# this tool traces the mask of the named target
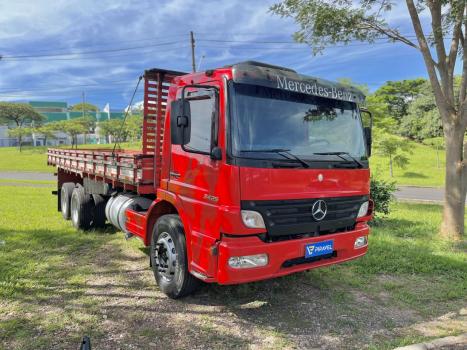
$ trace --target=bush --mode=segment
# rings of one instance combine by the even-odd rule
[[[375,219],[381,216],[388,215],[390,212],[390,204],[393,199],[393,194],[396,189],[395,182],[391,182],[371,177],[370,184],[370,196],[374,203],[374,215]]]

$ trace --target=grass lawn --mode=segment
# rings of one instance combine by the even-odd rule
[[[413,153],[408,155],[409,159],[409,163],[405,170],[394,166],[394,176],[391,180],[395,180],[398,185],[404,185],[427,186],[440,187],[444,186],[445,168],[445,155],[443,150],[439,150],[440,164],[440,168],[437,167],[437,157],[435,148],[407,140]],[[389,159],[380,157],[375,149],[370,161],[371,170],[378,178],[391,179],[389,175]]]
[[[293,348],[322,347],[341,349],[386,349],[434,337],[460,333],[466,329],[465,310],[467,306],[467,276],[466,244],[440,241],[435,233],[440,220],[441,207],[434,205],[396,204],[391,215],[372,231],[369,253],[361,259],[348,263],[272,280],[236,286],[206,286],[193,296],[177,301],[170,300],[159,292],[148,264],[147,251],[138,240],[125,241],[120,233],[114,234],[110,228],[105,232],[75,232],[56,210],[56,198],[50,194],[51,188],[33,188],[0,186],[0,349],[76,349],[83,334],[90,335],[95,349],[136,348]],[[464,307],[464,317],[458,313]]]
[[[56,168],[47,166],[46,147],[24,147],[21,153],[17,147],[0,147],[0,171],[19,171],[42,172],[47,172],[52,173]]]

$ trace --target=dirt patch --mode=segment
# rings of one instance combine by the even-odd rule
[[[411,309],[402,309],[378,295],[371,295],[349,287],[342,289],[321,284],[317,273],[312,271],[272,280],[235,286],[204,285],[195,295],[177,301],[171,300],[159,291],[155,283],[146,250],[136,244],[126,242],[118,235],[109,237],[109,241],[95,249],[83,249],[63,266],[71,270],[79,267],[89,272],[84,278],[46,287],[54,289],[54,296],[42,301],[35,301],[47,322],[34,325],[34,339],[43,337],[45,346],[35,344],[35,348],[54,349],[76,349],[82,335],[90,335],[94,349],[226,349],[364,349],[370,344],[379,344],[407,334],[414,333],[429,336],[442,334],[443,327],[465,327],[465,311],[460,310],[455,316],[445,314],[444,319],[425,320]],[[34,314],[24,313],[24,304],[21,316],[31,324]],[[5,317],[17,319],[20,315],[13,310]],[[9,342],[8,346],[18,345]],[[136,246],[129,249],[128,244]]]
[[[138,250],[129,250],[113,243],[101,248],[88,263],[92,273],[83,286],[84,296],[92,300],[91,306],[80,303],[67,305],[67,312],[86,311],[94,317],[99,325],[92,338],[93,346],[98,349],[181,348],[206,349],[213,348],[292,349],[296,348],[351,349],[362,347],[374,340],[393,337],[395,333],[391,329],[407,326],[418,320],[411,312],[379,305],[377,301],[360,292],[354,291],[348,293],[336,294],[312,281],[307,273],[268,281],[236,286],[205,285],[196,295],[177,301],[171,300],[161,293],[155,285],[153,274],[149,267],[147,255]],[[60,339],[66,339],[72,329],[60,331]]]

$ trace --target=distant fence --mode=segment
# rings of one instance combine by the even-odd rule
[[[13,138],[0,138],[0,147],[9,147],[16,146],[17,144],[17,139]]]

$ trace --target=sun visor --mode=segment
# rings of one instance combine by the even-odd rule
[[[357,88],[321,79],[298,74],[292,71],[241,63],[232,66],[233,82],[239,83],[264,86],[293,92],[311,95],[327,98],[358,103],[363,103],[365,99],[365,95]]]

